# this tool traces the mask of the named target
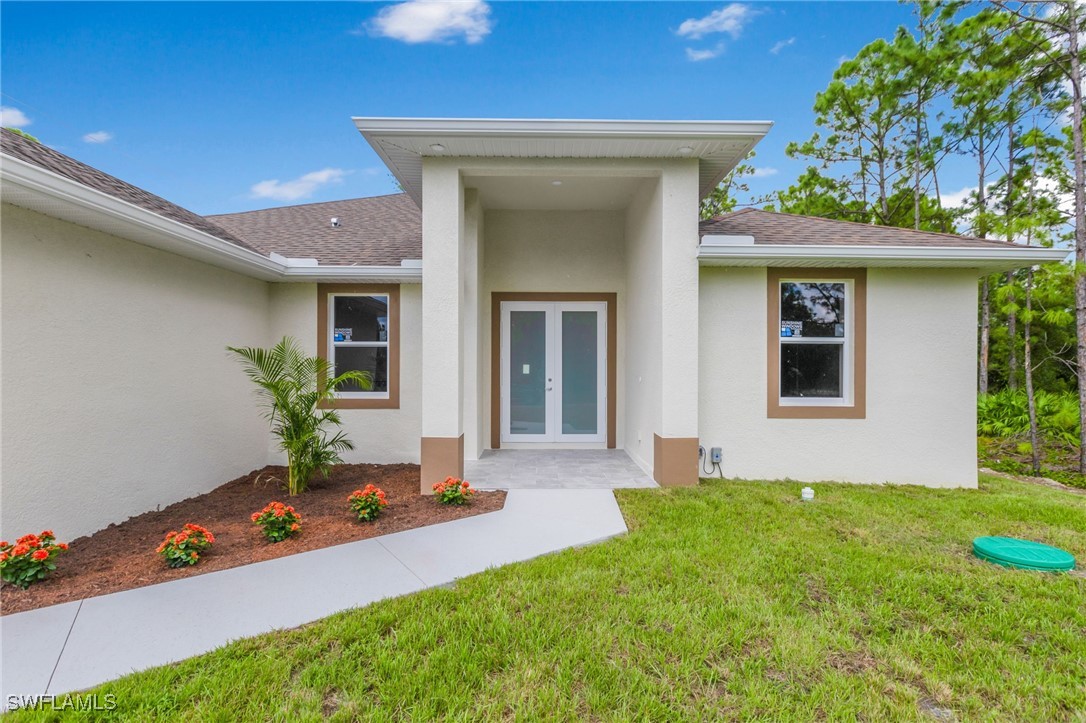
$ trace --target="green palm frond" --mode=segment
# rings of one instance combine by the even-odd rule
[[[248,347],[227,347],[241,362],[245,373],[257,387],[256,392],[273,433],[279,440],[279,447],[288,457],[288,492],[293,495],[305,490],[312,477],[318,472],[326,477],[333,465],[342,463],[340,452],[355,449],[353,444],[341,430],[330,436],[327,427],[338,427],[342,423],[337,411],[325,408],[340,387],[351,383],[364,390],[372,389],[373,379],[369,372],[348,371],[336,376],[333,365],[323,358],[308,356],[294,338],[285,337],[271,349]]]

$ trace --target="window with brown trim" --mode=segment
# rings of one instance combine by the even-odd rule
[[[346,371],[365,371],[373,378],[372,389],[364,390],[353,384],[342,387],[332,405],[336,408],[373,409],[399,408],[399,285],[354,285],[320,284],[318,288],[317,343],[318,355],[332,363],[338,375]]]
[[[768,269],[768,417],[773,418],[864,418],[866,413],[866,269]]]

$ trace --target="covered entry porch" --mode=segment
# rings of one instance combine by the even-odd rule
[[[638,466],[623,449],[489,449],[483,451],[477,460],[465,460],[465,478],[475,487],[481,489],[605,489],[658,487],[657,483]]]

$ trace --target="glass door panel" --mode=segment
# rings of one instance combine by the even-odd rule
[[[509,352],[508,356],[509,404],[509,435],[547,435],[548,402],[547,351],[548,331],[548,314],[546,310],[526,311],[511,310],[509,314]]]
[[[560,376],[561,380],[561,433],[565,435],[598,435],[599,400],[598,377],[598,324],[596,311],[573,311],[563,310],[561,314],[561,338],[562,352]]]

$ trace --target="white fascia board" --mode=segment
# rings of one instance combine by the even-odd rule
[[[1035,247],[991,247],[851,246],[774,245],[734,246],[701,244],[698,253],[699,264],[706,266],[774,266],[831,265],[839,267],[850,265],[873,267],[916,267],[975,268],[983,271],[1008,270],[1039,264],[1064,261],[1071,250]]]
[[[112,223],[110,229],[98,229],[115,235],[118,222],[132,233],[131,241],[203,262],[266,281],[372,281],[421,283],[421,268],[373,266],[296,266],[289,262],[283,263],[153,212],[17,158],[3,154],[0,169],[3,190],[0,199],[9,202],[9,191],[18,191],[20,196],[31,195],[54,207],[58,204],[86,214],[90,213]],[[52,215],[31,205],[26,205],[32,210]]]
[[[639,121],[583,119],[508,119],[352,117],[357,129],[364,134],[397,135],[427,135],[438,133],[446,135],[545,136],[669,137],[717,135],[766,135],[774,123],[770,121]]]

